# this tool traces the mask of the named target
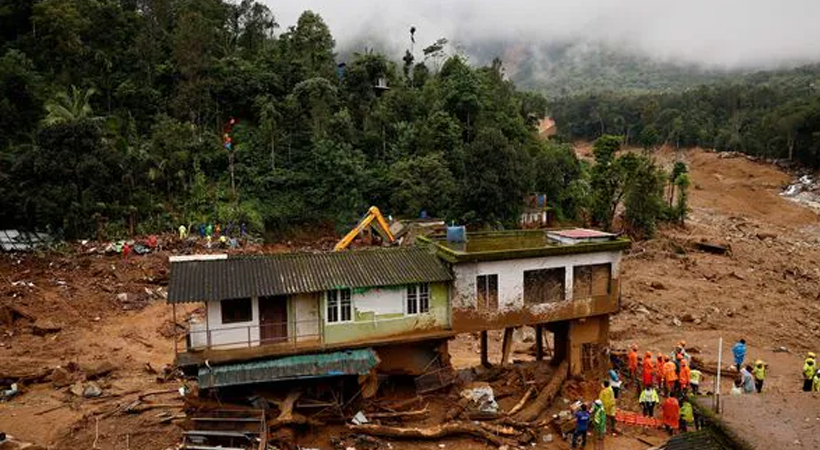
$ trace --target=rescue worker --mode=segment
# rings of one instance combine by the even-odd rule
[[[656,363],[656,378],[655,382],[659,387],[660,390],[663,390],[665,387],[664,373],[663,369],[665,361],[663,355],[660,353],[658,353]]]
[[[608,424],[614,435],[616,432],[615,415],[616,411],[616,399],[612,388],[609,381],[605,380],[603,383],[603,388],[599,394],[599,398],[603,404],[604,410]]]
[[[604,410],[603,403],[600,399],[596,399],[593,405],[591,414],[592,416],[592,422],[595,439],[595,449],[604,449],[604,439],[606,432],[606,414]]]
[[[178,229],[180,240],[183,240],[187,238],[188,234],[188,230],[186,226],[184,225],[180,225],[180,227]]]
[[[744,394],[754,393],[755,387],[754,378],[752,374],[752,367],[747,365],[742,368],[740,373],[741,377],[741,381]]]
[[[665,362],[663,368],[663,374],[666,385],[666,391],[668,396],[673,396],[676,390],[676,385],[678,380],[678,376],[676,372],[676,367],[675,363],[671,361],[667,358],[665,358]]]
[[[680,392],[685,393],[689,388],[691,380],[691,371],[687,362],[683,357],[680,363],[679,385]]]
[[[611,389],[612,388],[615,399],[618,399],[621,388],[622,383],[620,379],[617,371],[613,368],[607,372],[609,379]]]
[[[803,391],[808,392],[812,390],[812,385],[814,376],[817,371],[815,357],[816,357],[813,352],[809,352],[804,362],[803,371],[804,378]]]
[[[643,386],[646,387],[653,385],[655,370],[653,362],[652,353],[647,351],[644,356],[642,367],[642,376]]]
[[[745,339],[741,339],[732,347],[732,351],[734,358],[737,370],[740,371],[746,355],[746,343]]]
[[[691,366],[691,357],[686,350],[686,341],[682,339],[679,343],[679,346],[681,350],[680,352],[683,356],[687,363]]]
[[[637,344],[633,343],[630,351],[628,355],[628,364],[629,378],[630,382],[634,382],[640,391],[640,388],[637,382],[638,366],[639,359],[638,350]]]
[[[699,393],[699,386],[702,380],[703,376],[702,372],[694,365],[690,371],[690,386],[692,390],[693,394],[698,395]]]
[[[812,388],[814,392],[820,392],[820,370],[816,370],[815,374],[813,379]]]
[[[680,412],[679,427],[681,432],[687,432],[689,426],[694,424],[694,417],[693,406],[688,400],[684,398],[680,407]]]
[[[755,365],[753,369],[754,380],[757,393],[761,393],[764,382],[766,375],[767,369],[766,364],[761,360],[759,359],[755,361]]]
[[[662,405],[663,422],[665,430],[671,434],[673,434],[674,429],[679,426],[680,414],[680,407],[677,399],[673,396],[669,396]]]
[[[582,404],[580,410],[575,413],[576,426],[571,439],[571,448],[576,448],[577,441],[579,440],[582,448],[586,447],[587,433],[590,420],[590,415],[586,404]]]
[[[657,391],[654,386],[650,385],[645,387],[641,394],[639,398],[639,402],[642,407],[643,415],[649,417],[654,417],[654,409],[659,402],[659,397]]]

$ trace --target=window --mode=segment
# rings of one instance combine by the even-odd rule
[[[352,320],[352,310],[351,293],[350,289],[341,289],[339,290],[332,290],[327,292],[327,314],[326,319],[328,323],[348,322]]]
[[[412,285],[407,287],[407,314],[410,315],[429,312],[429,296],[430,298],[429,284],[420,284],[418,285]]]
[[[601,296],[608,295],[610,291],[611,265],[608,263],[604,264],[575,266],[573,270],[573,298],[578,299],[583,299]]]
[[[228,324],[252,321],[252,302],[250,298],[242,298],[238,299],[221,300],[221,310],[222,324]]]
[[[565,267],[535,270],[524,272],[524,300],[525,304],[539,304],[555,302],[559,302],[565,300]]]
[[[498,274],[493,274],[491,275],[481,275],[476,277],[477,289],[477,306],[479,309],[494,310],[498,309]]]

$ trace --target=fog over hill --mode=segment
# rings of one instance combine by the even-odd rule
[[[417,28],[414,52],[419,59],[423,47],[443,36],[451,41],[450,51],[467,55],[474,63],[484,63],[497,56],[504,60],[508,75],[526,87],[542,87],[546,84],[575,90],[579,72],[589,75],[591,85],[615,83],[621,78],[627,88],[663,88],[714,79],[726,71],[744,71],[792,67],[820,61],[820,26],[820,2],[813,0],[787,0],[779,2],[760,0],[695,0],[684,2],[649,0],[498,1],[492,0],[419,0],[412,2],[396,0],[351,0],[344,2],[332,0],[305,0],[297,2],[277,2],[267,0],[283,29],[292,25],[303,10],[310,9],[321,14],[333,30],[341,54],[366,47],[379,49],[398,59],[411,46],[409,30],[412,25]]]

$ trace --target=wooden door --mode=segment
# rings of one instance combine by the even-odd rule
[[[259,297],[260,324],[260,339],[262,344],[269,344],[287,341],[288,335],[288,325],[287,296],[277,296],[273,297]]]

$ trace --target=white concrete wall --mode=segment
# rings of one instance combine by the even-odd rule
[[[524,287],[524,271],[565,267],[565,294],[564,299],[568,300],[572,299],[573,287],[573,267],[577,266],[608,263],[612,264],[612,279],[618,279],[621,256],[621,252],[598,252],[590,253],[494,261],[485,261],[473,263],[463,263],[454,265],[455,280],[454,284],[455,292],[453,303],[453,308],[476,308],[476,276],[498,274],[499,311],[506,311],[523,309],[525,305],[523,297]]]
[[[211,301],[207,303],[207,310],[208,318],[207,325],[210,330],[211,342],[211,346],[217,349],[224,349],[248,347],[248,331],[247,326],[251,326],[250,331],[251,346],[258,346],[260,338],[259,331],[259,315],[258,300],[255,296],[252,300],[252,320],[248,322],[242,322],[227,324],[222,324],[221,309],[220,301]]]
[[[367,313],[371,312],[376,315],[395,314],[401,314],[405,313],[405,305],[406,287],[400,287],[398,288],[375,288],[367,290],[362,293],[352,293],[352,299],[354,310],[360,313]]]
[[[292,329],[289,326],[289,335],[295,336],[297,342],[321,340],[319,324],[321,316],[319,310],[321,302],[319,300],[320,294],[300,294],[291,297],[290,304],[294,312],[293,317],[295,322]]]

